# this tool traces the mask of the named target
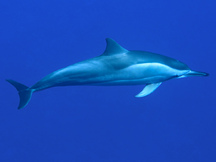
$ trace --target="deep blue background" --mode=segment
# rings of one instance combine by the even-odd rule
[[[216,64],[216,3],[212,0],[178,0],[150,0],[146,1],[136,0],[116,0],[104,1],[94,0],[64,1],[51,0],[47,1],[41,0],[9,0],[0,2],[0,66],[1,70],[0,83],[0,162],[36,162],[40,161],[67,162],[85,162],[90,161],[97,162],[216,162],[216,108],[215,87],[216,78],[215,74]],[[6,78],[15,80],[30,86],[46,75],[58,69],[83,60],[100,55],[105,50],[105,37],[111,37],[124,47],[130,49],[151,51],[172,57],[184,62],[193,69],[210,73],[210,77],[197,77],[172,80],[164,83],[152,94],[144,98],[133,97],[142,90],[144,86],[90,87],[86,86],[53,88],[33,94],[32,99],[27,107],[21,110],[17,110],[19,99],[15,88],[6,82]]]

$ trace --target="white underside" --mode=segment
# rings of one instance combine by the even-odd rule
[[[107,67],[101,64],[95,67],[95,64],[85,64],[67,67],[63,69],[57,71],[51,74],[43,79],[32,88],[38,90],[56,86],[83,85],[136,85],[156,83],[162,82],[173,78],[178,77],[188,72],[188,70],[179,70],[175,69],[163,64],[159,63],[144,63],[140,64],[136,64],[122,69],[114,69],[114,67]]]
[[[174,69],[166,65],[158,63],[145,63],[141,64],[138,64],[130,66],[124,69],[119,70],[112,73],[96,77],[97,78],[89,78],[87,82],[93,82],[93,80],[97,81],[96,84],[109,85],[130,84],[128,85],[141,84],[145,84],[162,82],[169,79],[180,76],[188,72],[188,70],[180,70]],[[86,82],[86,79],[82,81]]]

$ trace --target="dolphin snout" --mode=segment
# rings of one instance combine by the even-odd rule
[[[187,76],[209,76],[209,74],[204,72],[195,71],[191,70],[192,71],[188,71],[190,72],[185,75]]]

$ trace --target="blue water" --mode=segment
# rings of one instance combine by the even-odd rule
[[[131,1],[119,0],[102,1],[98,0],[61,1],[23,0],[0,1],[0,64],[1,69],[0,86],[1,107],[0,112],[0,162],[7,162],[133,162],[216,162],[216,119],[215,84],[216,78],[215,74],[216,64],[216,18],[215,1],[207,0],[190,1],[184,0],[178,1],[168,0],[164,1],[158,0],[151,0],[145,1],[135,0]],[[162,54],[179,60],[185,63],[192,69],[210,73],[210,77],[195,77],[171,80],[164,83],[152,94],[144,98],[133,97],[142,90],[144,86],[137,86],[93,87],[86,86],[51,88],[34,94],[28,106],[21,110],[17,110],[19,99],[15,88],[8,84],[4,79],[13,79],[29,86],[33,85],[44,76],[58,69],[83,60],[100,55],[105,50],[105,39],[111,37],[128,50],[144,50]]]

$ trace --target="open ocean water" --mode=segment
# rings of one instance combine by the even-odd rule
[[[216,162],[216,99],[215,95],[216,69],[216,2],[212,0],[199,0],[195,1],[181,0],[143,0],[114,0],[106,1],[94,0],[64,1],[38,0],[1,0],[0,5],[0,66],[1,70],[0,83],[0,162],[7,162]],[[209,73],[210,77],[194,77],[171,80],[163,83],[157,90],[147,97],[139,98],[133,97],[143,89],[144,85],[134,86],[76,86],[52,88],[40,92],[34,93],[30,102],[24,109],[17,110],[19,99],[16,89],[4,80],[13,79],[26,85],[31,86],[48,74],[56,70],[80,61],[97,56],[103,53],[106,45],[104,39],[108,37],[112,38],[127,49],[149,51],[165,55],[179,60],[185,63],[192,69]]]

